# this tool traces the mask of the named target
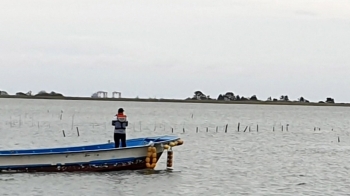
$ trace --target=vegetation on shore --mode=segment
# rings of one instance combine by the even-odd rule
[[[324,101],[315,102],[311,102],[302,97],[294,101],[289,99],[287,95],[282,95],[279,99],[270,97],[264,101],[258,99],[256,95],[249,97],[240,96],[235,94],[231,92],[226,92],[225,94],[221,94],[215,99],[211,98],[200,91],[195,91],[193,96],[183,100],[179,99],[173,99],[137,98],[110,98],[88,97],[74,97],[64,96],[63,94],[54,92],[48,93],[46,91],[42,91],[32,96],[31,92],[25,93],[19,92],[14,95],[9,95],[4,91],[0,91],[0,98],[12,98],[35,99],[50,99],[73,100],[89,100],[112,101],[129,101],[152,102],[168,102],[191,103],[209,103],[232,104],[257,104],[280,105],[297,105],[318,106],[322,105],[327,106],[350,106],[350,104],[340,103],[335,103],[334,99],[329,97]]]
[[[33,96],[31,91],[30,91],[26,93],[21,92],[17,92],[14,96],[23,97],[56,97],[60,98],[59,97],[63,98],[64,97],[63,94],[59,93],[57,93],[53,91],[50,93],[49,93],[45,91],[41,91],[34,95]],[[0,91],[0,96],[12,96],[10,95],[5,91]]]
[[[193,96],[191,97],[193,98],[188,98],[185,100],[209,100],[228,101],[261,101],[263,100],[259,100],[256,95],[252,95],[251,97],[247,97],[236,95],[232,92],[227,92],[224,94],[220,94],[217,99],[213,99],[206,95],[200,91],[195,91]],[[272,102],[270,101],[277,102],[289,102],[291,101],[288,96],[289,95],[281,95],[279,99],[270,97],[267,98],[266,102]],[[335,102],[333,98],[327,97],[325,101],[320,101],[317,103],[332,103],[334,104]],[[296,100],[295,101],[303,103],[309,103],[311,102],[303,97],[301,97]]]

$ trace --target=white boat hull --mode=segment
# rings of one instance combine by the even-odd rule
[[[107,143],[109,144],[75,147],[59,148],[45,149],[23,150],[13,151],[9,150],[5,151],[0,151],[0,172],[63,172],[86,171],[112,171],[125,170],[146,169],[146,158],[149,145],[137,145],[124,148],[114,148],[114,143]],[[163,136],[167,139],[165,140],[158,141],[152,145],[156,148],[157,160],[158,161],[163,152],[163,144],[179,139],[176,137]],[[141,139],[143,143],[144,142],[144,138],[129,140],[130,143],[138,143]]]

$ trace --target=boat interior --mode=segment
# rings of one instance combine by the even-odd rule
[[[97,144],[93,145],[75,146],[68,147],[46,148],[31,149],[11,150],[0,150],[0,156],[3,155],[17,155],[42,154],[63,153],[71,152],[92,151],[98,151],[103,150],[114,149],[114,141],[109,143]],[[127,139],[126,144],[127,142],[127,147],[123,148],[119,148],[117,149],[122,149],[139,147],[143,147],[149,145],[151,141],[152,142],[156,144],[159,143],[163,143],[168,142],[175,141],[179,139],[179,137],[175,136],[158,136],[154,137],[146,137],[130,139]]]

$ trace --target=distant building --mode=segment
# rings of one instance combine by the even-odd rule
[[[108,92],[103,91],[99,91],[94,93],[90,96],[93,98],[108,98]],[[112,97],[115,98],[121,98],[121,92],[114,91],[113,93],[112,91]]]
[[[118,98],[116,97],[121,98],[121,92],[114,91],[113,93],[112,91],[112,97],[114,98]]]

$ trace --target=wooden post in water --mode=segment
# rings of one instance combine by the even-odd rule
[[[218,126],[216,126],[216,132],[218,132]]]
[[[77,126],[76,128],[78,137],[80,136],[79,130]]]
[[[173,127],[172,129],[172,134],[173,132]]]
[[[251,132],[251,127],[249,125],[249,132]]]
[[[226,132],[227,134],[228,124],[226,124],[225,130],[225,134]]]
[[[64,138],[66,136],[64,130],[62,130]]]
[[[61,110],[60,119],[61,121],[63,117],[63,110]]]
[[[247,125],[243,132],[247,132],[246,131],[248,127]]]
[[[196,133],[198,133],[198,127],[196,127]]]
[[[275,127],[273,125],[273,133],[275,131]]]
[[[282,133],[283,131],[283,124],[282,126]]]
[[[258,123],[257,126],[257,133],[259,129]]]
[[[239,133],[240,126],[240,123],[238,123],[238,129],[237,129]]]
[[[73,114],[72,117],[71,130],[73,129],[74,125],[74,118],[75,114]]]
[[[208,126],[206,129],[206,132],[208,132]]]
[[[185,133],[185,128],[183,128],[183,133]]]
[[[340,142],[340,137],[338,135],[338,142]]]

